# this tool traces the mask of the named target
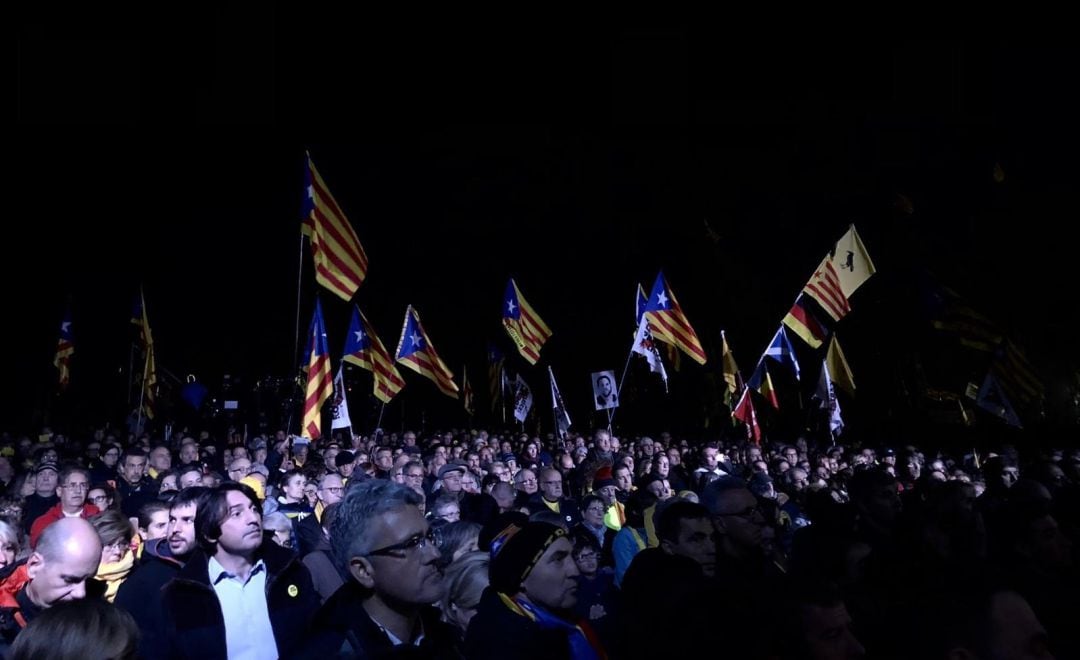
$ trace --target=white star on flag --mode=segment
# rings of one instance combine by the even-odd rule
[[[658,295],[658,303],[660,307],[666,308],[667,306],[668,299],[665,292],[661,291]]]
[[[422,338],[414,332],[410,338],[413,346],[418,348],[422,346]]]
[[[514,300],[508,300],[507,304],[509,312],[509,314],[513,315],[516,307],[513,301]]]

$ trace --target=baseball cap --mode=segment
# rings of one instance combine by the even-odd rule
[[[58,467],[55,463],[51,462],[43,462],[36,467],[33,474],[39,474],[46,470],[51,470],[58,473],[59,471]]]

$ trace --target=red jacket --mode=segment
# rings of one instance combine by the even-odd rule
[[[30,539],[30,545],[31,549],[35,548],[38,540],[42,532],[51,524],[64,518],[62,503],[58,503],[36,519],[31,526]],[[89,504],[84,504],[82,513],[80,514],[82,518],[86,519],[101,512],[95,505]]]

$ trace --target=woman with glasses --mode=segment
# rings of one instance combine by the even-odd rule
[[[588,537],[597,549],[597,560],[599,566],[613,566],[611,548],[617,531],[607,527],[604,522],[604,518],[607,508],[602,498],[596,494],[591,494],[582,499],[582,522],[573,528],[575,538]]]
[[[130,521],[120,512],[110,510],[89,518],[102,544],[101,558],[95,579],[106,584],[105,597],[110,603],[114,601],[117,590],[130,573],[134,565],[134,554],[131,550],[131,544],[134,534]]]
[[[119,496],[113,487],[106,483],[94,483],[89,490],[87,498],[87,502],[94,505],[101,511],[110,510],[119,510]]]

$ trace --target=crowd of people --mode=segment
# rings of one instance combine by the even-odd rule
[[[471,430],[362,436],[338,433],[314,443],[282,433],[250,438],[183,431],[169,438],[120,436],[103,429],[84,436],[0,437],[0,647],[12,658],[373,658],[558,659],[721,657],[793,659],[894,658],[1080,658],[1080,587],[1076,559],[1080,517],[1080,448],[1000,448],[982,454],[860,442],[820,446],[801,438],[761,446],[740,439],[696,442],[670,435],[619,437],[601,429],[562,438]]]

